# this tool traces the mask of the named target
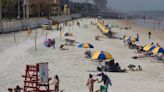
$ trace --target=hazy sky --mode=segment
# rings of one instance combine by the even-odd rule
[[[112,6],[111,7],[121,11],[134,11],[149,10],[164,10],[164,0],[108,0],[108,5]],[[74,1],[87,1],[85,0],[71,0]]]

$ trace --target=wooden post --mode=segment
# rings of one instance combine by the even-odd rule
[[[47,36],[48,35],[46,31],[46,39],[48,39]]]
[[[37,40],[37,27],[36,30],[36,37],[35,37]]]
[[[16,44],[16,36],[14,31],[14,41]]]

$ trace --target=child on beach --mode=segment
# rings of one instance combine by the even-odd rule
[[[86,85],[89,87],[89,92],[94,92],[94,85],[95,81],[98,81],[98,79],[94,79],[91,77],[94,77],[90,74],[89,73],[89,77]]]

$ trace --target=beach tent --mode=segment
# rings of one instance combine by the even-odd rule
[[[93,53],[91,58],[94,60],[100,60],[113,59],[112,55],[109,53],[105,51],[97,51]]]
[[[52,40],[50,39],[48,39],[44,41],[44,45],[47,47],[51,47],[52,45]]]
[[[77,46],[80,48],[94,48],[94,46],[92,44],[88,43],[83,43]]]

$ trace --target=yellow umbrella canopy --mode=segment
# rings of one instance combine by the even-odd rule
[[[146,45],[145,45],[143,49],[143,50],[148,51],[150,51],[148,50],[152,47],[151,46],[150,44]]]
[[[78,46],[80,48],[94,48],[94,46],[92,44],[88,43],[83,43]]]
[[[160,53],[158,52],[164,53],[164,48],[158,47],[155,48],[151,51],[154,53]]]
[[[105,51],[97,51],[93,53],[91,58],[94,60],[100,60],[113,59],[112,55],[109,53]]]
[[[153,49],[152,52],[154,53],[158,53],[158,52],[160,48],[161,47],[157,47]]]

